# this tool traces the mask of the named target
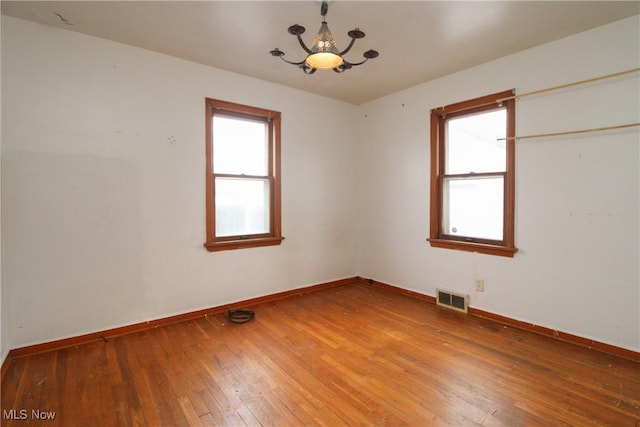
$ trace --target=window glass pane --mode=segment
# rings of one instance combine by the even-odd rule
[[[455,236],[499,240],[503,240],[503,215],[504,191],[503,176],[498,177],[472,178],[444,178],[443,233]]]
[[[213,163],[214,173],[257,175],[267,176],[268,172],[268,123],[226,116],[214,115],[213,120]]]
[[[446,174],[453,174],[491,172],[504,172],[506,168],[506,140],[497,140],[506,136],[506,109],[502,109],[446,120]]]
[[[270,188],[269,181],[265,179],[249,179],[215,178],[215,232],[217,237],[240,236],[269,233],[270,229]]]

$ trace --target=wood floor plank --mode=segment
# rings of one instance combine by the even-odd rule
[[[602,426],[640,426],[640,367],[638,363],[435,306],[428,302],[360,283],[353,283],[255,305],[256,319],[244,325],[231,324],[221,315],[214,315],[76,347],[8,360],[9,365],[1,385],[2,426],[32,425],[55,426],[277,426],[400,425],[507,426],[557,425]],[[55,411],[54,420],[35,420],[33,410]]]
[[[180,406],[187,421],[188,425],[193,426],[198,426],[202,424],[200,417],[197,413],[189,396],[182,396],[177,396],[177,400]]]

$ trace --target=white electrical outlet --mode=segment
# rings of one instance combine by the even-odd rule
[[[476,279],[475,282],[475,290],[478,292],[484,292],[484,280],[482,279]]]

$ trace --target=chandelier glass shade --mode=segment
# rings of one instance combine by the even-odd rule
[[[297,37],[300,45],[307,54],[306,59],[295,63],[284,58],[285,53],[278,48],[276,48],[269,53],[275,57],[279,57],[285,62],[299,67],[307,74],[313,74],[317,69],[326,70],[332,69],[336,72],[341,73],[355,66],[363,64],[369,59],[376,58],[379,54],[376,50],[369,50],[363,53],[364,60],[356,63],[348,61],[342,56],[350,51],[356,40],[365,37],[365,33],[357,28],[347,33],[351,40],[345,51],[340,51],[338,48],[331,32],[325,19],[328,8],[327,2],[323,2],[321,8],[322,23],[318,32],[313,41],[311,48],[307,47],[300,36],[306,31],[304,27],[297,24],[293,25],[288,28],[288,32]]]

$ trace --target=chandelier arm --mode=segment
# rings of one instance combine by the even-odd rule
[[[356,63],[355,63],[344,60],[344,64],[348,66],[348,68],[353,67],[351,66],[356,66],[361,65],[368,61],[369,58],[364,59],[366,60]]]
[[[350,62],[343,59],[343,65],[341,65],[341,67],[346,68],[351,68],[352,66],[356,66],[361,65],[368,61],[370,59],[371,59],[375,58],[379,56],[379,52],[372,50],[367,50],[363,55],[365,59],[361,62],[355,63]]]
[[[340,51],[339,55],[342,56],[350,51],[350,50],[354,44],[356,39],[355,37],[352,37],[350,42],[348,46],[341,52]]]
[[[292,65],[296,65],[299,66],[305,63],[305,60],[303,60],[299,62],[294,62],[287,60],[282,56],[279,57],[285,62]]]
[[[337,73],[342,73],[347,70],[345,68],[341,68],[338,67],[334,68],[332,70]]]
[[[306,67],[308,66],[304,66],[302,67],[301,67],[304,73],[308,75],[315,73],[317,70],[316,68]]]
[[[305,44],[300,35],[301,34],[298,34],[296,35],[299,42],[299,43],[303,49],[303,50],[309,54],[313,54],[313,53]]]

